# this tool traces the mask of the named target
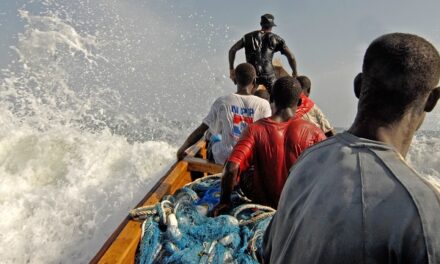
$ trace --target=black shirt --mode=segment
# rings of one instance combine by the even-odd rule
[[[246,57],[246,61],[254,66],[259,77],[266,77],[275,75],[272,63],[273,55],[274,53],[279,51],[284,55],[287,48],[284,40],[277,35],[271,32],[265,32],[258,30],[259,31],[254,31],[244,35],[243,39],[245,50]]]

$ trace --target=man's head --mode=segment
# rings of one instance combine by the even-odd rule
[[[364,57],[362,73],[358,75],[355,81],[355,93],[359,96],[358,117],[374,120],[381,125],[389,125],[401,120],[405,114],[411,113],[420,124],[423,120],[424,112],[428,112],[433,109],[440,95],[440,88],[434,88],[438,83],[440,75],[440,57],[433,45],[424,39],[415,35],[399,33],[394,33],[382,36],[373,41],[368,48]]]
[[[237,66],[235,70],[235,76],[238,87],[244,87],[242,88],[252,85],[250,84],[255,85],[256,79],[256,73],[255,69],[252,64],[246,63],[242,63]]]
[[[278,109],[290,108],[298,106],[300,103],[300,96],[302,91],[301,88],[301,84],[294,78],[290,76],[286,76],[277,80],[274,85],[272,92],[272,97],[276,107]]]
[[[308,97],[310,95],[311,87],[311,83],[310,79],[306,76],[302,75],[304,76],[301,76],[297,77],[297,79],[300,83],[302,88],[302,92]]]
[[[260,24],[262,28],[263,29],[267,30],[272,28],[273,27],[277,25],[274,22],[274,16],[271,14],[265,14],[261,16],[261,19]]]

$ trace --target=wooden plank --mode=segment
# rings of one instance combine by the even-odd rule
[[[186,150],[187,156],[192,157],[197,156],[195,155],[201,151],[203,152],[203,151],[206,147],[206,141],[202,139],[197,142],[197,143],[193,145],[189,148]]]
[[[223,166],[218,164],[210,163],[208,160],[199,158],[191,157],[187,157],[183,160],[187,162],[188,162],[188,171],[206,172],[208,173],[215,174],[223,172]]]

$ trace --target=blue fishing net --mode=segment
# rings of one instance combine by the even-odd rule
[[[247,264],[258,263],[258,256],[261,251],[263,234],[274,212],[263,209],[258,209],[258,204],[233,215],[223,215],[216,217],[206,216],[219,202],[220,182],[219,176],[197,181],[177,191],[175,195],[164,197],[161,203],[155,204],[153,213],[149,214],[143,225],[143,236],[137,256],[137,263],[147,264],[152,263],[243,263]],[[235,205],[243,205],[244,201],[238,201],[236,197]]]
[[[159,242],[161,235],[159,228],[157,223],[150,218],[144,223],[145,230],[143,236],[147,239],[142,239],[138,256],[137,257],[137,263],[143,264],[152,263],[151,261],[155,256],[157,252],[161,246]]]

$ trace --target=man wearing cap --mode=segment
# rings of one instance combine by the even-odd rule
[[[234,62],[236,53],[240,49],[245,48],[246,61],[255,67],[257,75],[257,84],[261,84],[265,86],[267,90],[271,93],[272,87],[276,80],[275,72],[272,63],[273,54],[279,51],[286,56],[292,71],[292,76],[296,78],[297,74],[296,59],[289,49],[282,38],[272,32],[272,27],[277,26],[274,22],[274,16],[270,14],[264,14],[261,18],[261,29],[247,34],[231,47],[229,54],[229,58],[230,78],[235,82]]]

